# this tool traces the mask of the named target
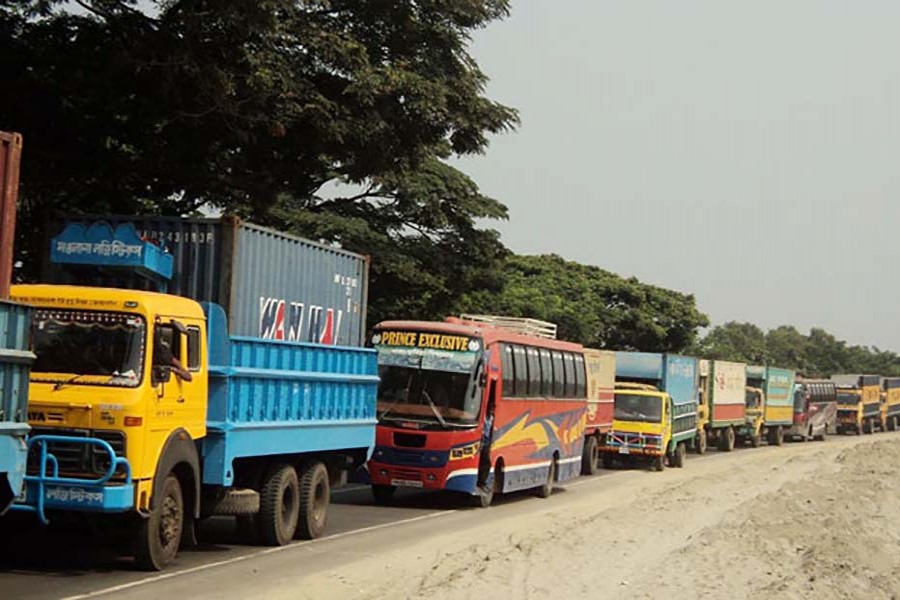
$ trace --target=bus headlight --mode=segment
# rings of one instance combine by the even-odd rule
[[[458,447],[451,449],[450,458],[452,460],[459,460],[473,457],[479,453],[480,442],[476,442],[468,445]]]

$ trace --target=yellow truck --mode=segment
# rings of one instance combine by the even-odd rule
[[[836,428],[838,433],[852,432],[858,434],[872,434],[881,423],[882,417],[881,384],[880,376],[875,375],[851,374],[833,375],[830,379],[835,382],[837,389],[837,419]]]
[[[896,377],[882,379],[882,397],[881,426],[882,430],[893,431],[897,430],[900,425],[900,378]]]

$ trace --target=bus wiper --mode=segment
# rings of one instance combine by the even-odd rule
[[[379,420],[384,419],[393,408],[400,402],[401,398],[397,398],[384,410],[378,418]],[[413,377],[413,374],[410,374],[406,388],[403,397],[404,400],[408,401],[409,395],[410,390]]]
[[[447,423],[441,415],[436,404],[432,400],[430,396],[427,391],[423,389],[422,393],[426,400],[427,400],[432,411],[442,427],[442,428],[447,429],[448,427]]]
[[[80,378],[87,374],[82,373],[80,374],[76,374],[69,378],[65,380],[57,381],[54,385],[52,390],[57,391],[64,386],[73,383]]]

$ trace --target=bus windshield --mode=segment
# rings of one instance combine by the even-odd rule
[[[97,311],[52,310],[40,310],[35,313],[33,330],[36,359],[31,369],[33,381],[67,382],[65,383],[135,387],[140,384],[146,335],[146,325],[143,317],[131,314]]]
[[[422,333],[398,334],[391,337],[390,333],[381,332],[375,336],[379,367],[378,414],[379,420],[403,420],[424,423],[446,429],[453,427],[471,427],[477,425],[480,416],[481,396],[478,381],[481,351],[480,341],[462,336],[452,336]],[[397,345],[382,344],[378,341],[401,342]]]
[[[614,416],[615,420],[655,423],[661,422],[662,416],[662,397],[622,393],[615,393]]]

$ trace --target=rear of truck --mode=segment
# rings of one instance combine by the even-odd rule
[[[733,451],[738,429],[746,424],[746,364],[726,361],[710,361],[706,387],[708,402],[709,417],[705,430],[708,443],[716,444],[721,451]]]
[[[19,497],[23,490],[27,456],[26,437],[30,428],[27,421],[28,382],[30,367],[35,357],[31,350],[31,331],[32,309],[24,305],[0,300],[0,515],[4,514],[15,498]]]
[[[616,353],[612,351],[589,349],[585,348],[584,353],[587,390],[587,409],[584,445],[581,474],[586,475],[595,474],[600,461],[599,451],[612,427],[613,419],[615,377],[616,373]]]

